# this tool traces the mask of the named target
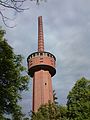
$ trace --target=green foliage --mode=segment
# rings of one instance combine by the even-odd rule
[[[57,99],[59,98],[57,98],[55,90],[53,90],[53,99],[55,104],[58,104]]]
[[[43,105],[39,108],[38,112],[34,113],[32,113],[31,120],[68,120],[67,117],[67,107],[63,106],[57,104],[57,105],[53,103],[51,104],[50,102],[49,104]]]
[[[61,116],[61,120],[67,120],[67,106],[59,105],[60,112]]]
[[[44,105],[39,108],[38,112],[32,114],[32,119],[30,120],[90,120],[90,80],[84,79],[86,78],[81,78],[81,79],[77,81],[75,85],[69,93],[68,97],[67,106],[62,106],[57,104],[57,102],[55,105],[55,102],[53,104],[49,103],[48,105]],[[55,98],[56,95],[55,91],[54,90],[55,95],[54,93],[54,98]],[[55,101],[57,99],[55,99],[53,100]]]
[[[68,111],[68,115],[67,113],[69,120],[89,120],[90,118],[90,80],[88,80],[83,77],[82,79],[81,77],[81,79],[77,81],[75,85],[69,93],[68,98],[67,96],[68,100],[67,103]]]
[[[26,117],[27,118],[23,118],[23,120],[30,120],[30,119]]]
[[[54,104],[53,102],[52,105],[49,101],[49,104],[43,105],[42,105],[36,113],[32,113],[31,120],[90,120],[90,80],[88,80],[83,77],[84,78],[82,78],[76,82],[75,86],[72,89],[69,93],[68,97],[67,106],[58,105],[58,104],[59,103],[55,102],[57,98],[56,95],[55,91],[53,91]]]
[[[60,111],[58,105],[54,104],[49,102],[49,104],[43,105],[39,108],[38,112],[32,114],[32,119],[30,120],[61,120],[60,117],[61,119],[60,115]]]
[[[21,99],[20,91],[21,93],[23,90],[27,90],[28,80],[28,76],[26,75],[21,75],[23,74],[21,73],[26,71],[26,68],[22,66],[22,59],[23,59],[21,55],[18,55],[14,54],[13,50],[9,44],[7,42],[4,37],[5,31],[0,29],[0,117],[4,118],[3,117],[3,115],[8,113],[12,114],[13,118],[13,120],[20,120],[20,119],[22,115],[21,108],[18,104],[18,100]]]

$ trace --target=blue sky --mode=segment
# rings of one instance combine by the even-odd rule
[[[25,59],[24,59],[23,63],[27,68],[27,62],[26,60],[29,54],[33,52],[37,51],[37,42],[38,36],[37,38],[38,28],[38,23],[37,25],[38,16],[42,16],[43,18],[44,37],[45,43],[45,51],[48,51],[52,53],[56,56],[57,61],[57,65],[56,69],[57,71],[56,75],[52,78],[53,87],[56,91],[58,99],[59,104],[66,104],[67,99],[66,99],[69,92],[77,80],[84,76],[88,79],[90,79],[90,0],[47,0],[47,2],[42,2],[39,6],[34,3],[36,2],[32,2],[26,3],[26,7],[27,6],[29,5],[30,9],[19,14],[17,15],[16,13],[16,19],[13,21],[8,21],[9,26],[10,25],[16,25],[16,27],[11,29],[7,28],[1,23],[3,27],[6,31],[7,32],[6,37],[11,46],[15,49],[14,50],[17,54],[21,54],[23,55]],[[32,83],[31,78],[29,86],[30,90],[28,92],[24,92],[23,94],[23,98],[21,104],[23,106],[23,110],[26,114],[31,109]],[[11,16],[11,14],[7,12],[8,13],[6,14]]]

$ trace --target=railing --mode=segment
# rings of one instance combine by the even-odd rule
[[[43,56],[47,56],[53,58],[54,58],[55,62],[56,60],[56,59],[54,55],[48,52],[36,52],[32,53],[32,54],[28,56],[27,61],[32,58],[34,57]]]

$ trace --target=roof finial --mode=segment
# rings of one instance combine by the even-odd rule
[[[43,52],[44,50],[44,41],[43,28],[42,16],[39,16],[38,19],[38,52]]]

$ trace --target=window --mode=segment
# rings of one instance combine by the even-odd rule
[[[40,53],[40,55],[43,55],[43,53]]]
[[[35,54],[32,55],[35,57]]]
[[[49,53],[50,57],[52,57],[51,53],[50,55]]]
[[[47,83],[44,84],[47,85]]]
[[[49,53],[46,55],[49,56]]]

